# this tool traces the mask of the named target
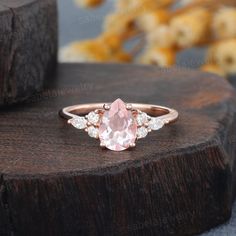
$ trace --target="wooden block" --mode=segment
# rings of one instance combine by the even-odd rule
[[[47,76],[54,71],[57,57],[57,9],[56,0],[47,0],[43,1],[37,0],[1,0],[0,5],[0,105],[7,105],[20,102],[30,97],[34,93],[40,91]]]
[[[191,235],[203,232],[228,220],[230,216],[235,193],[235,155],[236,103],[234,90],[225,80],[215,75],[183,69],[164,70],[151,67],[128,65],[74,65],[60,64],[58,70],[58,77],[50,80],[45,91],[37,96],[30,102],[0,111],[0,223],[2,235],[66,235],[101,235],[105,236],[118,235],[126,236],[135,235]],[[80,103],[112,101],[119,97],[128,102],[137,102],[163,105],[177,109],[181,115],[179,121],[156,132],[149,133],[148,137],[139,141],[135,149],[118,153],[100,149],[98,141],[89,137],[85,132],[74,129],[58,116],[58,112],[62,107]]]

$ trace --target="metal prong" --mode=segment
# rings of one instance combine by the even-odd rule
[[[70,124],[71,124],[71,120],[68,120],[67,123]]]
[[[88,132],[88,128],[83,129],[86,131],[84,132]]]
[[[142,112],[141,110],[137,110],[140,115]]]
[[[101,142],[100,145],[100,147],[105,148],[105,144]]]
[[[91,126],[92,125],[91,122],[87,122],[87,126]]]
[[[104,113],[104,110],[102,109],[97,109],[96,108],[95,113],[100,115]]]
[[[130,146],[130,148],[133,148],[137,145],[135,143],[131,143]]]
[[[128,110],[132,110],[132,104],[126,104],[126,109]]]
[[[103,107],[105,110],[110,110],[110,105],[108,104],[104,104]]]

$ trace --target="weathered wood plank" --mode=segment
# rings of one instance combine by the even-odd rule
[[[28,98],[33,94],[41,90],[44,82],[48,75],[54,71],[56,65],[57,53],[57,11],[56,0],[47,0],[43,1],[35,0],[29,0],[7,1],[3,0],[0,4],[0,105],[7,105],[22,101]]]

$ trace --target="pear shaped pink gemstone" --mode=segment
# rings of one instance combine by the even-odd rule
[[[101,143],[111,150],[116,151],[121,151],[126,149],[130,147],[130,145],[134,144],[136,139],[137,125],[131,111],[126,109],[126,104],[120,99],[118,99],[112,103],[109,110],[104,112],[100,125],[99,130],[99,136]]]

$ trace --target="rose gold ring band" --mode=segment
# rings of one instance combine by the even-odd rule
[[[159,130],[167,124],[176,121],[178,117],[178,113],[176,110],[161,106],[155,105],[131,103],[125,103],[119,98],[112,103],[105,103],[84,104],[66,107],[60,111],[60,115],[64,118],[68,119],[68,123],[77,129],[86,131],[90,137],[100,140],[100,146],[105,147],[113,151],[121,151],[135,147],[137,140],[144,138],[152,131],[156,131]]]
[[[146,113],[151,116],[155,117],[159,117],[159,119],[163,120],[165,124],[167,124],[176,121],[178,117],[178,113],[176,110],[166,107],[157,105],[143,104],[133,103],[129,103],[127,104],[131,105],[133,110],[139,110]],[[60,112],[60,114],[63,118],[68,119],[74,118],[77,115],[81,116],[86,115],[90,112],[96,110],[100,110],[104,109],[104,105],[109,103],[95,103],[91,104],[83,104],[71,106],[63,108]]]

